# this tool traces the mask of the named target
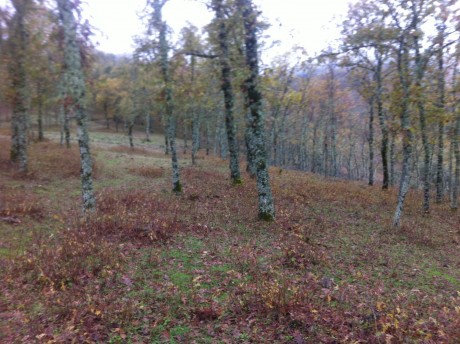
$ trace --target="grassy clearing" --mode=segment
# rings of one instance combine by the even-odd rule
[[[460,337],[460,294],[459,215],[450,211],[446,205],[434,205],[430,216],[421,216],[420,195],[413,191],[408,200],[403,226],[398,231],[389,226],[396,196],[394,190],[384,192],[357,182],[331,180],[299,172],[272,170],[272,180],[277,210],[277,221],[269,224],[257,221],[255,181],[245,177],[243,185],[231,187],[225,161],[203,156],[196,168],[182,158],[182,177],[186,192],[179,196],[170,193],[169,160],[154,144],[131,149],[120,146],[120,139],[105,133],[98,133],[94,142],[98,207],[96,214],[85,222],[79,221],[78,151],[67,150],[52,142],[31,145],[31,173],[19,177],[8,161],[7,150],[0,150],[1,177],[0,192],[0,269],[3,277],[0,282],[0,342],[11,343],[107,342],[112,343],[331,343],[337,342],[408,343],[456,343]],[[6,148],[10,142],[4,138],[0,144]]]

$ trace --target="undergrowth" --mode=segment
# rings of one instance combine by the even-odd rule
[[[395,190],[384,192],[357,182],[333,181],[303,173],[287,171],[271,176],[278,217],[274,223],[257,221],[257,198],[255,181],[244,176],[242,185],[232,186],[223,162],[212,158],[200,160],[201,167],[182,168],[183,194],[170,194],[168,172],[131,159],[132,153],[149,157],[149,149],[104,148],[120,154],[120,165],[129,163],[129,173],[143,177],[141,183],[101,188],[97,195],[97,211],[82,221],[77,196],[67,196],[72,192],[78,195],[78,151],[66,150],[51,142],[31,145],[31,176],[17,177],[4,149],[0,153],[0,162],[3,166],[0,202],[2,241],[8,243],[10,233],[36,226],[23,250],[14,255],[2,255],[0,261],[0,342],[51,343],[73,342],[144,343],[456,343],[460,335],[460,258],[458,254],[458,214],[451,212],[446,205],[434,205],[430,216],[421,216],[420,195],[412,191],[407,201],[403,227],[396,230],[389,226],[396,197]],[[96,161],[99,178],[107,178],[104,161]],[[63,184],[44,182],[65,179],[66,192],[57,188]],[[46,184],[49,190],[41,192],[36,183]],[[128,178],[121,172],[113,178]]]

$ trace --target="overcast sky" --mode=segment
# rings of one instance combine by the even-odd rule
[[[263,15],[271,25],[270,29],[266,32],[273,40],[280,41],[280,44],[263,52],[265,60],[289,51],[295,44],[304,47],[311,56],[327,46],[328,42],[338,37],[339,31],[336,26],[347,11],[349,2],[354,0],[254,0],[261,10]],[[141,34],[145,31],[139,18],[145,7],[146,0],[83,0],[85,11],[85,15],[99,31],[97,34],[98,48],[103,51],[118,54],[131,54],[133,50],[133,36]],[[205,7],[206,0],[169,0],[164,9],[164,16],[168,23],[176,33],[189,22],[199,27],[208,24],[213,15]],[[10,0],[0,0],[0,5],[4,5]]]
[[[336,19],[346,14],[349,0],[255,0],[265,18],[271,23],[271,28],[266,32],[274,40],[281,41],[280,45],[263,53],[268,56],[275,56],[290,50],[293,45],[305,46],[310,56],[327,46],[328,41],[338,37],[337,23],[341,21]],[[132,36],[142,33],[143,28],[138,16],[145,7],[145,0],[88,0],[85,5],[87,14],[95,27],[101,30],[101,35],[98,35],[99,49],[103,51],[119,54],[124,53],[129,55],[132,51]],[[164,17],[176,33],[188,22],[200,27],[208,23],[212,18],[212,14],[206,8],[204,0],[169,0],[164,9]],[[330,23],[336,17],[335,24]]]

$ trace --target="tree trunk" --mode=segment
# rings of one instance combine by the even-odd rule
[[[205,142],[206,149],[206,155],[209,156],[210,152],[210,136],[209,121],[206,121],[206,144]]]
[[[10,157],[12,162],[18,163],[20,173],[27,173],[28,169],[27,140],[28,115],[27,102],[28,95],[27,88],[26,65],[27,43],[27,34],[25,26],[25,19],[29,4],[28,0],[22,1],[14,1],[13,4],[16,12],[12,19],[10,43],[11,58],[9,68],[9,74],[11,79],[12,91],[11,97],[12,99],[12,143],[10,153]]]
[[[402,37],[398,51],[397,64],[398,73],[403,95],[402,96],[400,114],[401,127],[403,134],[403,163],[400,182],[397,204],[393,220],[393,227],[399,227],[403,211],[404,203],[410,185],[412,152],[413,134],[410,121],[409,112],[410,94],[409,67],[409,55],[405,37]]]
[[[169,47],[166,39],[167,29],[167,25],[162,19],[162,8],[166,1],[154,0],[152,4],[154,9],[153,20],[154,27],[158,30],[159,40],[159,45],[160,63],[164,86],[165,102],[165,109],[167,121],[167,128],[165,138],[169,142],[165,142],[166,146],[171,150],[172,176],[173,192],[178,193],[182,193],[182,186],[180,182],[180,172],[177,158],[176,143],[175,137],[176,135],[176,126],[173,109],[173,102],[171,82],[169,61],[168,58]]]
[[[183,146],[183,154],[185,155],[187,154],[188,144],[188,127],[187,123],[184,123],[183,138],[184,145]]]
[[[224,95],[225,111],[225,120],[228,142],[228,147],[230,155],[230,176],[233,184],[241,184],[242,181],[240,173],[238,153],[238,147],[236,137],[236,133],[233,115],[234,101],[234,95],[231,80],[231,69],[229,60],[228,37],[227,26],[225,22],[224,15],[223,0],[213,0],[212,2],[219,28],[219,33],[218,37],[220,50],[221,78],[221,88]]]
[[[428,213],[430,208],[430,161],[431,163],[430,154],[430,144],[428,139],[426,114],[425,107],[425,102],[422,83],[425,72],[425,68],[427,61],[427,57],[422,55],[420,52],[419,42],[417,37],[414,38],[415,62],[415,86],[417,94],[417,105],[419,116],[421,134],[423,150],[423,186],[424,194],[423,209],[425,213]],[[417,22],[415,18],[414,28],[417,28]]]
[[[256,20],[257,16],[253,9],[251,0],[238,0],[238,4],[241,6],[243,17],[245,31],[246,63],[249,69],[249,76],[246,81],[246,89],[250,112],[250,118],[249,125],[252,130],[253,139],[250,149],[254,157],[257,170],[256,175],[257,181],[259,208],[259,218],[265,220],[273,220],[275,216],[275,210],[270,185],[267,161],[265,145],[264,128],[264,121],[262,113],[262,95],[259,89],[258,80],[259,76],[258,57],[257,36]]]
[[[453,140],[455,163],[454,181],[453,185],[452,192],[451,209],[458,209],[458,198],[460,183],[460,116],[458,113],[457,115],[455,129]]]
[[[133,120],[129,120],[126,124],[127,129],[128,133],[129,143],[131,149],[135,148],[134,147],[133,140],[133,132],[134,122]]]
[[[441,203],[443,198],[444,182],[443,172],[444,158],[444,122],[445,100],[445,83],[444,60],[444,56],[442,48],[441,48],[438,54],[438,98],[437,107],[439,112],[438,127],[438,139],[437,156],[436,179],[436,203]],[[444,38],[444,33],[445,32],[441,31],[441,37]],[[443,39],[441,42],[441,47],[443,44]]]
[[[41,94],[41,88],[39,85],[37,91],[39,93],[38,96],[38,117],[37,121],[38,131],[38,140],[41,141],[39,142],[44,141],[44,137],[43,118],[43,98]]]
[[[377,113],[382,134],[380,151],[381,153],[382,164],[383,178],[382,189],[385,190],[389,188],[390,181],[390,177],[388,159],[389,132],[387,120],[384,112],[383,103],[383,82],[382,78],[383,62],[382,57],[379,53],[377,56],[377,67],[375,75],[375,79],[377,84],[376,100],[377,106]]]
[[[151,118],[150,114],[147,112],[145,116],[145,126],[146,142],[150,142],[151,126]]]
[[[337,118],[335,106],[336,88],[335,81],[335,75],[334,66],[330,64],[329,68],[328,89],[328,110],[330,118],[330,167],[330,175],[336,178],[338,173],[337,154]]]
[[[106,128],[109,129],[110,129],[110,123],[108,113],[108,102],[106,101],[104,101],[103,107],[104,115],[106,123]]]
[[[192,165],[196,165],[196,155],[200,147],[200,116],[195,114],[193,114],[192,125],[192,150],[191,154],[192,160]]]
[[[168,131],[168,139],[170,147],[171,155],[172,168],[172,172],[173,192],[178,193],[182,193],[182,186],[180,180],[180,172],[177,155],[176,145],[175,141],[176,133],[176,125],[174,116],[169,116]]]
[[[257,173],[256,161],[256,157],[254,155],[255,152],[254,147],[255,141],[254,132],[251,126],[252,117],[250,110],[250,101],[248,97],[248,93],[246,89],[246,83],[245,83],[242,91],[243,91],[245,103],[246,123],[245,137],[246,151],[246,156],[247,164],[246,171],[251,178],[255,178]]]
[[[454,102],[455,102],[453,109],[456,116],[455,127],[452,140],[453,151],[455,159],[454,173],[451,197],[451,209],[456,210],[458,209],[458,200],[460,184],[460,114],[458,108],[458,83],[457,76],[458,78],[457,69],[459,58],[457,54],[457,57],[453,75]]]
[[[396,148],[396,133],[393,131],[391,131],[390,142],[390,149],[389,156],[390,154],[389,163],[389,184],[392,186],[396,185],[395,184],[395,164],[396,154],[395,150]]]
[[[374,149],[373,145],[374,141],[374,129],[373,125],[374,119],[374,98],[372,97],[369,102],[369,136],[368,140],[369,148],[369,168],[368,185],[372,186],[374,183]]]
[[[96,202],[93,191],[92,162],[89,145],[89,138],[87,128],[87,119],[85,99],[85,81],[81,63],[80,50],[77,39],[76,30],[77,24],[72,11],[72,4],[67,0],[57,0],[60,20],[63,26],[64,38],[64,65],[66,97],[72,102],[75,108],[75,114],[77,125],[81,165],[81,178],[82,188],[83,210],[86,213],[95,210]]]

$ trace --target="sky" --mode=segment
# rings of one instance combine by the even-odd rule
[[[288,52],[295,44],[304,47],[310,56],[325,48],[328,42],[338,37],[339,31],[335,25],[340,22],[340,17],[346,14],[349,0],[254,0],[261,10],[263,15],[271,25],[266,34],[280,43],[262,52],[263,55],[273,57]],[[86,0],[85,12],[93,26],[100,30],[97,35],[100,50],[117,54],[129,54],[133,51],[132,36],[142,34],[144,29],[138,15],[145,9],[145,0]],[[212,19],[213,14],[206,9],[205,0],[169,0],[164,9],[164,18],[176,33],[189,22],[198,27],[205,25]],[[335,19],[335,24],[330,23]]]
[[[310,57],[327,47],[328,42],[338,38],[339,34],[338,24],[347,11],[349,2],[354,0],[253,0],[262,12],[263,17],[272,25],[265,33],[274,41],[279,41],[278,45],[267,44],[268,48],[262,51],[262,57],[266,60],[290,51],[294,45],[305,47]],[[143,34],[144,28],[138,16],[144,12],[146,0],[83,0],[84,14],[97,30],[95,39],[98,44],[98,49],[108,53],[131,55],[133,51],[133,36]],[[208,11],[205,4],[208,0],[169,0],[164,9],[164,18],[176,34],[189,22],[198,27],[202,27],[211,21],[213,14]],[[0,5],[4,5],[10,0],[0,0]]]

